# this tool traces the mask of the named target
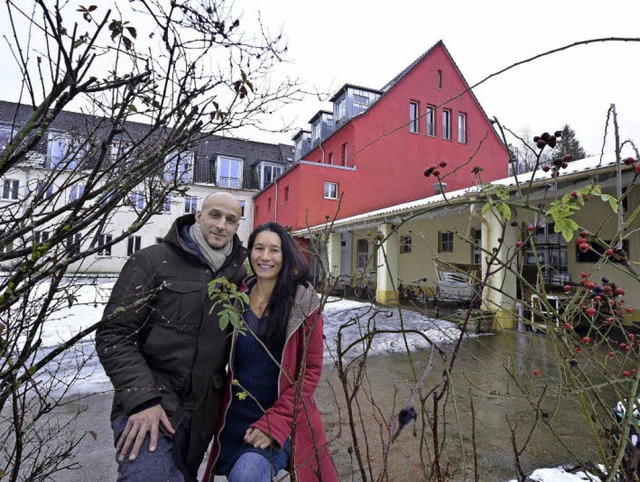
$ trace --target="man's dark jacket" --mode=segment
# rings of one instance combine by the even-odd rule
[[[247,274],[243,262],[248,254],[234,235],[232,252],[218,272],[213,274],[209,265],[182,241],[180,233],[183,228],[196,222],[194,215],[186,215],[176,220],[162,243],[147,247],[133,254],[123,268],[106,307],[102,323],[96,332],[96,344],[99,358],[115,389],[111,417],[112,422],[118,416],[131,414],[143,407],[147,408],[156,400],[160,401],[174,428],[178,427],[187,410],[192,412],[190,445],[188,463],[190,470],[197,470],[215,428],[225,379],[225,368],[227,361],[227,331],[220,331],[218,307],[211,313],[212,301],[208,298],[207,285],[212,280],[223,276],[237,285]]]

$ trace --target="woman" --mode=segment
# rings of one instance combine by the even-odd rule
[[[297,479],[302,482],[338,480],[328,449],[325,432],[313,394],[319,382],[323,359],[323,334],[318,295],[308,283],[308,265],[288,233],[278,223],[266,223],[253,230],[248,243],[250,264],[255,276],[246,280],[244,286],[250,302],[242,317],[250,331],[244,336],[234,333],[230,361],[231,370],[226,399],[226,412],[221,421],[203,480],[212,481],[214,473],[226,475],[229,482],[270,480],[280,469],[295,470]]]

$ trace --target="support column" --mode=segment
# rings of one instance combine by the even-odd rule
[[[494,328],[498,330],[516,327],[517,314],[515,310],[515,302],[517,294],[517,280],[515,274],[504,267],[490,277],[483,293],[483,309],[495,312]],[[504,232],[502,232],[501,219],[490,210],[483,214],[482,231],[482,244],[485,251],[491,253],[498,249],[497,258],[500,265],[504,265],[509,255],[515,250],[516,234],[516,229],[508,224]],[[487,270],[486,254],[483,254],[482,265],[483,277]],[[502,247],[498,239],[503,238]],[[497,267],[493,264],[492,271]]]
[[[397,231],[393,231],[393,226],[390,224],[381,224],[378,229],[386,239],[379,248],[377,259],[377,276],[376,301],[381,304],[396,303],[397,297],[394,288],[397,284],[398,256],[399,249],[398,242],[398,235]]]
[[[327,250],[328,264],[327,269],[330,274],[336,277],[341,274],[341,247],[342,235],[339,233],[330,233],[327,242]]]

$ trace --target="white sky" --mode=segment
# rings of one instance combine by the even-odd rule
[[[389,2],[354,0],[326,0],[319,2],[240,0],[235,4],[247,12],[262,8],[262,18],[271,25],[281,25],[288,38],[292,70],[311,87],[334,94],[345,82],[379,89],[439,40],[443,40],[469,84],[473,84],[496,71],[537,54],[585,39],[607,37],[640,37],[640,0],[538,0],[534,2],[507,0],[464,0],[452,1],[396,0]],[[640,43],[617,42],[576,47],[570,50],[515,69],[489,81],[474,92],[488,114],[517,132],[529,127],[533,134],[560,129],[565,122],[570,124],[588,153],[595,154],[601,147],[607,111],[611,103],[616,103],[622,139],[632,138],[640,145]],[[330,103],[312,99],[281,111],[280,122],[293,122],[295,127],[309,129],[308,120],[320,109],[330,109]],[[279,139],[288,143],[294,132]]]
[[[538,0],[534,2],[507,0],[459,0],[455,1],[399,0],[384,2],[357,0],[324,0],[320,2],[303,2],[291,0],[236,0],[235,9],[246,12],[241,27],[260,10],[263,21],[275,31],[281,27],[289,42],[287,73],[304,81],[305,87],[332,95],[346,82],[379,89],[439,40],[443,40],[469,84],[474,84],[492,73],[531,56],[581,40],[606,37],[640,37],[640,0]],[[640,73],[640,42],[617,42],[577,47],[514,69],[480,86],[475,93],[487,113],[518,133],[528,127],[533,134],[560,129],[565,122],[571,124],[587,153],[596,154],[601,148],[607,111],[612,102],[617,106],[622,140],[630,138],[640,144],[640,95],[638,88]],[[299,128],[309,129],[308,121],[319,109],[329,109],[331,104],[310,95],[307,100],[281,109],[268,121],[270,129],[289,124],[294,128],[286,134],[278,135],[252,131],[240,132],[241,137],[269,142],[291,143],[291,137]],[[10,68],[12,63],[4,39],[0,44],[3,74],[0,78],[0,99],[17,100],[19,84]],[[0,19],[0,33],[8,34],[6,19]],[[100,2],[87,0],[84,5]]]

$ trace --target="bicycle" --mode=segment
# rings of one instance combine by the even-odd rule
[[[421,283],[426,283],[428,278],[424,277],[416,280],[408,284],[404,284],[403,280],[399,279],[398,292],[399,299],[407,301],[420,303],[422,305],[426,305],[426,295],[422,287],[421,288]]]
[[[376,296],[376,290],[374,286],[371,281],[371,273],[366,273],[354,287],[353,292],[356,297],[361,298],[365,297],[372,302]]]

